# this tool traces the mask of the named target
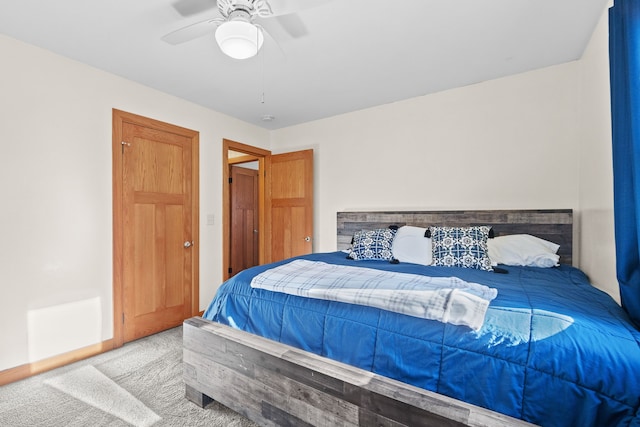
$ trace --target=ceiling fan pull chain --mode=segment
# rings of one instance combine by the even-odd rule
[[[261,58],[260,57],[261,65],[261,83],[262,89],[261,102],[264,106],[265,102],[265,81],[264,62],[264,58],[265,54],[264,51],[260,54]]]

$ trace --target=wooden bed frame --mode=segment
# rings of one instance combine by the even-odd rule
[[[202,407],[215,400],[263,426],[525,426],[532,424],[394,380],[273,341],[194,316],[183,323],[184,377],[187,398]],[[347,248],[354,231],[394,225],[448,225],[453,226],[492,225],[497,235],[524,233],[535,235],[560,244],[561,262],[570,264],[572,260],[573,229],[572,210],[538,210],[391,212],[341,212],[337,213],[338,249]]]

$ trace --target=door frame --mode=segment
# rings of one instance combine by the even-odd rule
[[[123,254],[124,212],[122,175],[123,171],[122,142],[122,131],[124,123],[129,123],[180,135],[190,139],[192,146],[192,177],[191,181],[192,197],[192,238],[195,243],[192,247],[192,261],[191,312],[193,316],[200,313],[199,306],[199,132],[145,117],[115,109],[112,109],[112,169],[113,221],[113,330],[114,348],[121,347],[124,343],[124,290],[123,277],[124,271]]]
[[[227,139],[223,139],[222,150],[223,191],[222,236],[223,243],[222,260],[222,266],[223,282],[229,278],[230,258],[230,243],[231,209],[229,183],[230,173],[230,165],[239,162],[229,159],[229,151],[241,152],[249,157],[240,161],[245,162],[249,159],[258,161],[258,201],[259,229],[262,234],[258,240],[259,263],[264,264],[270,260],[270,246],[266,244],[267,238],[270,234],[269,192],[267,191],[269,187],[270,151]]]

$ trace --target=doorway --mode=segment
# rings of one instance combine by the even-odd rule
[[[232,216],[229,179],[231,172],[230,165],[257,161],[258,179],[258,263],[263,264],[312,252],[313,214],[313,149],[273,155],[270,151],[225,139],[223,145],[223,280],[227,280],[232,275],[237,273],[232,266],[232,248],[236,240],[231,238],[231,220]]]
[[[268,188],[267,177],[268,161],[271,155],[270,151],[251,146],[224,138],[222,155],[223,162],[223,280],[226,280],[243,269],[238,248],[244,245],[232,245],[238,236],[239,231],[232,237],[234,224],[244,222],[239,217],[240,211],[233,209],[231,197],[233,182],[231,174],[233,166],[252,164],[256,175],[257,208],[254,212],[256,228],[251,229],[251,234],[253,234],[258,264],[263,264],[269,260],[269,247],[266,243],[266,236],[270,236],[270,216],[267,207],[267,192],[264,190]],[[257,233],[252,232],[257,229]]]
[[[199,313],[199,252],[198,247],[199,225],[199,134],[195,131],[114,109],[112,150],[113,160],[114,300],[114,340],[116,348],[129,341],[180,325],[183,320]]]

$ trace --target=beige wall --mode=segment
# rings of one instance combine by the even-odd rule
[[[582,230],[580,242],[581,254],[581,267],[589,276],[593,283],[613,296],[619,301],[619,291],[615,271],[615,251],[613,213],[613,186],[610,104],[608,41],[608,16],[605,12],[600,21],[589,46],[580,62],[581,88],[578,143],[580,158],[580,184],[579,193],[580,215],[579,222]]]
[[[335,212],[342,210],[375,209],[546,208],[578,208],[578,176],[579,164],[577,134],[578,63],[562,65],[343,115],[272,132],[272,148],[275,152],[310,147],[316,150],[316,211],[315,248],[322,251],[335,249]]]
[[[0,214],[0,333],[2,340],[0,355],[0,370],[93,344],[112,337],[112,212],[111,135],[112,107],[200,131],[200,219],[200,305],[203,310],[211,299],[222,277],[221,260],[222,138],[228,138],[268,149],[268,131],[0,35],[2,66],[0,85],[0,193],[3,199]],[[214,226],[205,225],[208,214],[214,214]]]

